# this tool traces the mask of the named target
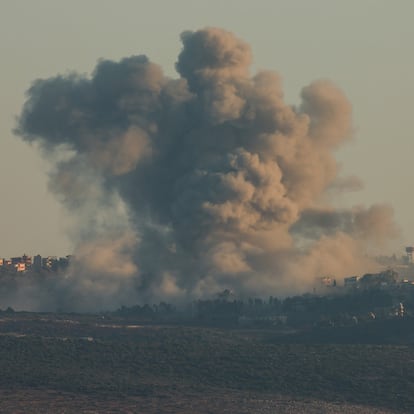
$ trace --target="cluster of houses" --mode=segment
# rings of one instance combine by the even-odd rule
[[[414,265],[410,250],[407,247],[407,255],[402,262],[395,259],[391,262],[382,264],[392,265],[386,270],[378,273],[368,273],[361,276],[354,276],[344,277],[343,284],[337,285],[336,279],[332,276],[325,276],[318,279],[313,290],[313,294],[326,294],[332,292],[332,288],[340,287],[349,290],[393,287],[402,285],[414,287]],[[32,271],[39,272],[43,270],[55,272],[65,270],[68,266],[73,257],[72,255],[61,257],[52,256],[42,257],[40,255],[30,256],[23,254],[22,256],[7,258],[0,258],[0,271],[22,273],[28,271]]]
[[[353,276],[345,277],[341,286],[347,290],[381,288],[386,288],[404,285],[414,285],[414,267],[411,271],[411,276],[406,272],[400,272],[400,269],[389,268],[389,269],[376,273],[368,273],[361,276]],[[318,279],[313,293],[327,293],[333,288],[337,287],[336,279],[331,276],[325,276]]]
[[[71,256],[62,257],[58,257],[52,256],[42,257],[38,255],[32,257],[25,254],[21,256],[8,258],[0,258],[0,269],[11,271],[20,272],[24,272],[29,270],[40,271],[43,269],[52,271],[56,271],[67,268],[71,259]]]
[[[359,289],[361,290],[375,288],[385,288],[407,286],[414,287],[414,246],[405,247],[406,255],[397,258],[395,254],[392,256],[380,256],[376,258],[379,265],[383,266],[386,270],[376,273],[368,273],[361,276],[353,276],[345,277],[341,285],[346,291]],[[333,288],[337,287],[337,280],[332,276],[329,275],[318,278],[314,288],[314,293],[328,293]]]
[[[362,276],[353,276],[344,278],[344,288],[377,288],[393,286],[400,282],[399,274],[395,270],[389,269],[388,270],[374,274],[370,273],[365,274]]]

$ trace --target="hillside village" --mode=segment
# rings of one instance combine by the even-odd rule
[[[69,255],[65,257],[60,257],[52,256],[42,257],[38,255],[32,257],[25,254],[21,255],[23,256],[19,256],[8,258],[0,258],[0,271],[7,272],[11,272],[22,273],[30,271],[38,272],[42,270],[57,271],[66,269],[69,265],[70,261],[73,256]]]
[[[378,261],[384,270],[379,272],[348,276],[338,282],[334,276],[324,276],[315,280],[313,290],[301,295],[286,297],[280,297],[277,292],[269,292],[272,296],[265,298],[242,298],[228,289],[213,295],[209,298],[197,299],[190,303],[178,306],[163,302],[159,304],[140,304],[130,307],[121,307],[115,314],[124,317],[138,318],[148,322],[169,323],[188,321],[205,324],[240,326],[315,326],[319,324],[326,324],[334,326],[346,326],[372,319],[382,320],[393,318],[414,317],[414,266],[411,253],[400,257],[379,257]],[[31,285],[47,286],[48,281],[57,280],[66,272],[74,256],[58,257],[37,255],[33,257],[25,255],[0,260],[0,274],[1,290],[7,297],[7,292],[23,286],[26,278]]]
[[[325,293],[332,292],[333,289],[342,287],[348,289],[379,287],[393,286],[397,284],[414,284],[414,266],[413,257],[414,247],[406,247],[406,255],[399,257],[395,255],[391,256],[380,256],[376,258],[379,265],[385,269],[375,274],[351,275],[340,281],[333,275],[327,275],[316,278],[313,293]],[[17,273],[21,274],[45,271],[54,272],[61,272],[67,269],[74,256],[70,255],[63,257],[51,256],[43,257],[39,255],[31,256],[25,255],[7,258],[0,258],[0,275],[6,273]]]

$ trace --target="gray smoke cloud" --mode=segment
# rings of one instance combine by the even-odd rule
[[[64,286],[56,290],[59,302],[80,309],[111,307],[147,300],[178,300],[201,297],[229,288],[241,295],[278,295],[306,291],[317,276],[329,273],[341,277],[358,272],[373,270],[374,263],[365,256],[367,245],[379,245],[398,235],[390,206],[378,205],[337,210],[331,206],[330,197],[341,192],[361,188],[357,177],[342,177],[333,153],[353,135],[351,105],[341,90],[326,79],[317,81],[302,89],[300,106],[285,104],[280,77],[273,71],[262,71],[252,76],[249,67],[253,59],[249,45],[231,33],[216,27],[195,31],[186,31],[181,36],[183,47],[176,63],[179,79],[166,78],[161,68],[142,55],[125,58],[118,62],[101,59],[90,77],[73,74],[36,80],[27,92],[27,100],[18,121],[17,134],[28,142],[36,142],[53,166],[50,173],[50,188],[73,216],[72,236],[76,243],[75,262],[66,277]]]

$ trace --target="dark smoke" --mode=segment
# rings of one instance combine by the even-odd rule
[[[302,103],[297,107],[285,104],[279,75],[265,70],[251,77],[249,69],[252,59],[250,45],[221,29],[209,28],[181,34],[183,48],[175,65],[180,79],[165,78],[161,68],[144,56],[133,56],[117,62],[100,60],[90,78],[74,74],[35,81],[30,88],[16,131],[24,140],[38,143],[53,166],[50,175],[50,188],[72,214],[75,224],[76,262],[62,284],[54,288],[57,302],[69,308],[92,309],[130,304],[142,300],[175,300],[205,296],[230,287],[239,295],[281,294],[307,290],[315,277],[328,273],[341,276],[372,269],[373,264],[365,255],[367,246],[380,244],[398,234],[388,206],[335,210],[328,201],[331,195],[361,186],[357,178],[342,178],[333,152],[352,136],[351,105],[340,89],[328,81],[317,81],[301,90]]]

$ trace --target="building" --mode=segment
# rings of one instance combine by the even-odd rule
[[[34,270],[39,271],[41,270],[42,266],[42,257],[39,255],[35,255],[33,259],[33,266],[32,266]]]
[[[14,265],[17,272],[22,272],[26,271],[26,264],[24,263],[16,263],[18,264]]]
[[[358,282],[360,278],[359,276],[352,276],[344,278],[344,286],[347,288],[357,288],[358,286]]]
[[[25,253],[22,257],[22,263],[23,263],[28,267],[30,268],[32,265],[32,258],[31,256],[27,256]]]
[[[407,256],[407,262],[409,263],[413,263],[414,246],[407,246],[405,249]]]
[[[53,256],[49,256],[47,257],[42,259],[42,267],[49,270],[54,271],[56,271],[58,268],[58,261],[57,257]]]

